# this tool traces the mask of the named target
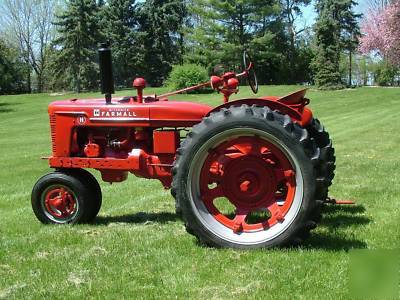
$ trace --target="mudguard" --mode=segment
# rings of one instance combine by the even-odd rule
[[[279,97],[271,96],[260,98],[255,98],[241,99],[223,104],[215,108],[208,112],[207,116],[214,112],[228,107],[235,106],[248,105],[267,106],[272,110],[276,110],[282,113],[286,114],[295,122],[299,124],[304,127],[308,125],[311,121],[313,116],[312,112],[309,108],[305,107],[310,101],[304,97],[307,90],[301,90],[283,97]]]

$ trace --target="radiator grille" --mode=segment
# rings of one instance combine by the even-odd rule
[[[56,137],[56,115],[52,114],[50,117],[50,124],[51,134],[52,150],[54,156],[56,153],[56,141],[55,143]]]

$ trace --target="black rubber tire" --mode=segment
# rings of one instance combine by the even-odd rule
[[[315,196],[315,207],[310,215],[310,220],[315,223],[319,223],[322,218],[323,207],[328,197],[329,189],[335,176],[334,172],[336,168],[335,161],[336,163],[335,150],[332,145],[332,141],[330,138],[329,134],[319,120],[313,118],[310,124],[306,128],[310,135],[314,140],[317,146],[320,150],[320,157],[315,167],[317,176]],[[299,242],[301,242],[309,237],[310,233],[305,230],[299,237]]]
[[[182,218],[182,210],[181,205],[177,197],[175,196],[177,195],[176,186],[174,186],[174,182],[172,182],[171,191],[171,195],[174,197],[175,201],[175,214]],[[176,158],[173,163],[172,172],[173,178],[174,178],[178,170],[179,166],[177,166],[178,158],[179,155],[178,152]],[[181,142],[180,147],[177,152],[182,151],[179,149],[185,149],[187,143],[187,139],[185,139]]]
[[[318,183],[316,193],[316,197],[318,200],[325,201],[328,196],[329,188],[332,184],[335,174],[334,172],[336,168],[335,161],[336,163],[335,150],[332,144],[329,134],[321,123],[318,119],[313,119],[309,126],[306,128],[309,132],[311,137],[315,140],[316,144],[320,149],[320,159],[316,167],[317,173],[317,179]]]
[[[99,212],[101,208],[102,204],[102,193],[101,188],[96,178],[88,171],[84,169],[76,168],[69,169],[57,169],[56,172],[60,172],[72,175],[80,178],[91,191],[90,196],[89,210],[87,216],[86,222],[91,222],[95,219]]]
[[[217,247],[245,249],[254,248],[266,248],[296,244],[312,229],[317,225],[310,217],[317,204],[315,197],[316,174],[315,167],[319,159],[319,150],[307,131],[296,124],[287,116],[276,111],[272,111],[267,107],[262,107],[242,105],[242,106],[232,106],[213,113],[209,116],[204,118],[202,122],[195,126],[177,152],[176,160],[172,172],[173,176],[172,193],[176,198],[178,208],[182,211],[182,215],[187,231],[197,237],[199,241],[207,245]],[[248,245],[236,243],[220,238],[205,227],[195,214],[193,208],[187,187],[188,174],[193,158],[203,143],[219,133],[234,128],[252,128],[268,132],[283,142],[286,146],[296,157],[299,162],[303,176],[304,190],[301,207],[294,220],[284,232],[271,240],[253,245]]]
[[[48,174],[40,178],[34,186],[31,195],[31,200],[32,208],[38,220],[45,224],[70,224],[85,223],[91,211],[90,198],[91,190],[79,176],[76,176],[59,171]],[[46,214],[44,206],[42,203],[42,195],[48,187],[53,185],[61,185],[73,192],[79,205],[77,210],[71,220],[65,221],[52,219]]]

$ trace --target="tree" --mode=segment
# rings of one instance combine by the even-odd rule
[[[364,54],[368,54],[375,51],[384,58],[387,62],[396,66],[400,66],[400,1],[396,1],[391,4],[379,10],[369,11],[361,26],[361,30],[363,34],[360,40],[360,45],[359,50]]]
[[[223,42],[222,46],[227,48],[228,51],[231,51],[231,56],[239,58],[243,50],[249,47],[249,45],[254,38],[261,38],[271,33],[270,28],[274,20],[278,19],[279,13],[278,3],[275,1],[260,1],[256,0],[246,1],[245,0],[232,2],[228,1],[214,1],[209,1],[210,15],[213,20],[213,24],[219,35],[223,36]]]
[[[310,71],[308,67],[310,60],[303,61],[306,58],[311,58],[307,55],[304,55],[308,52],[306,48],[299,48],[304,45],[299,37],[299,35],[307,29],[305,25],[303,28],[299,28],[296,24],[298,17],[302,15],[301,6],[306,6],[310,4],[311,0],[281,0],[282,13],[282,17],[286,28],[286,33],[288,37],[289,43],[288,51],[286,51],[287,55],[288,62],[289,68],[289,76],[287,79],[287,83],[295,83],[301,81],[307,80],[305,75],[304,70]]]
[[[37,77],[37,89],[40,93],[43,89],[43,79],[47,61],[48,54],[46,48],[49,43],[54,38],[54,34],[52,22],[54,17],[55,1],[51,0],[3,0],[2,11],[3,9],[3,21],[9,32],[8,39],[16,44],[20,51],[21,55],[34,72]],[[31,91],[31,73],[29,69],[27,73],[27,82],[28,90]]]
[[[133,78],[139,75],[143,61],[143,54],[140,49],[139,42],[138,24],[137,15],[138,14],[136,2],[135,0],[108,0],[108,5],[103,7],[102,16],[102,20],[104,20],[103,31],[105,38],[111,42],[113,53],[113,60],[115,81],[117,85],[121,85],[128,88],[131,84]]]
[[[328,88],[338,86],[336,87],[341,87],[341,78],[339,70],[340,37],[339,30],[339,26],[334,16],[334,0],[321,1],[317,1],[316,8],[318,15],[315,25],[316,53],[315,57],[313,61],[313,66],[316,71],[315,79],[316,83],[319,87]]]
[[[374,79],[375,83],[379,85],[380,86],[391,86],[395,85],[395,81],[396,75],[398,75],[399,70],[395,67],[389,64],[388,65],[385,61],[381,61],[375,65]]]
[[[340,70],[340,55],[347,46],[350,50],[354,41],[354,35],[357,31],[357,15],[354,14],[353,7],[357,2],[350,0],[318,0],[316,3],[316,8],[318,15],[315,26],[316,54],[313,61],[313,66],[316,72],[315,79],[317,85],[321,88],[341,88],[343,85]],[[347,37],[350,33],[351,37]]]
[[[172,65],[180,62],[179,39],[179,34],[183,24],[186,13],[186,8],[183,0],[150,0],[138,5],[137,13],[138,17],[138,26],[139,34],[138,43],[140,46],[139,53],[143,54],[143,60],[141,63],[141,72],[146,78],[150,84],[156,86],[161,85],[166,78],[171,69]]]
[[[278,1],[253,0],[247,1],[242,0],[238,1],[194,0],[189,7],[191,24],[188,29],[187,40],[187,51],[185,58],[186,62],[201,64],[210,70],[219,63],[228,69],[239,68],[243,50],[248,49],[254,54],[260,76],[260,81],[268,82],[284,76],[282,70],[282,61],[286,61],[283,49],[287,49],[287,41],[284,34],[284,27],[280,19],[280,7]]]
[[[301,14],[301,6],[306,6],[310,4],[311,0],[281,0],[282,12],[283,17],[284,17],[291,47],[291,50],[295,48],[298,35],[305,30],[305,28],[297,29],[296,26],[296,21]]]
[[[55,41],[53,46],[58,54],[55,60],[55,67],[53,68],[54,76],[61,76],[72,77],[72,84],[76,92],[80,93],[82,89],[97,89],[98,67],[96,63],[98,42],[103,40],[99,27],[99,9],[95,0],[69,0],[65,9],[62,13],[58,15],[55,24],[57,28],[59,36]]]
[[[388,5],[397,0],[368,0],[368,5],[369,3],[370,10],[380,10],[384,8]]]
[[[352,69],[353,61],[352,63],[353,54],[357,48],[359,43],[359,39],[361,35],[360,29],[358,24],[361,14],[356,14],[351,8],[357,5],[355,1],[344,1],[343,4],[343,10],[340,23],[342,27],[341,38],[342,48],[347,51],[349,60],[348,65],[348,86],[351,87],[352,85]]]
[[[6,44],[7,43],[0,39],[0,94],[9,94],[25,92],[26,88],[25,82],[27,65],[19,55],[18,49]]]
[[[292,82],[292,74],[295,73],[292,68],[294,60],[290,60],[290,55],[288,55],[288,50],[290,46],[285,31],[285,25],[279,17],[279,9],[274,14],[269,16],[268,21],[259,30],[255,31],[248,47],[253,56],[254,61],[256,64],[256,70],[260,83],[269,83],[279,84],[288,82]],[[241,53],[238,51],[239,57],[235,60],[240,60]]]

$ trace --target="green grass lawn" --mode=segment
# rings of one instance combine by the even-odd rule
[[[30,207],[30,191],[38,178],[50,171],[45,160],[39,158],[50,154],[50,138],[47,111],[47,104],[52,100],[75,97],[76,95],[51,96],[46,94],[34,95],[0,96],[0,298],[156,298],[217,298],[331,299],[346,298],[348,294],[348,272],[349,256],[352,249],[399,249],[400,239],[400,89],[360,88],[350,90],[323,92],[311,90],[308,94],[315,114],[325,125],[333,138],[337,159],[337,169],[330,195],[342,199],[355,199],[358,206],[348,207],[328,207],[321,223],[304,246],[296,248],[248,251],[218,250],[198,245],[194,237],[186,233],[182,223],[175,215],[173,198],[158,182],[131,177],[126,182],[112,185],[101,183],[104,203],[95,224],[74,226],[44,226],[37,221]],[[216,105],[221,103],[221,95],[209,94],[205,95],[180,95],[175,98],[204,102]],[[259,95],[282,95],[299,88],[292,86],[263,86]],[[236,98],[250,96],[250,90],[243,88]],[[88,94],[81,97],[100,96],[97,94]],[[132,90],[118,94],[133,94]],[[146,91],[160,93],[160,90]]]

